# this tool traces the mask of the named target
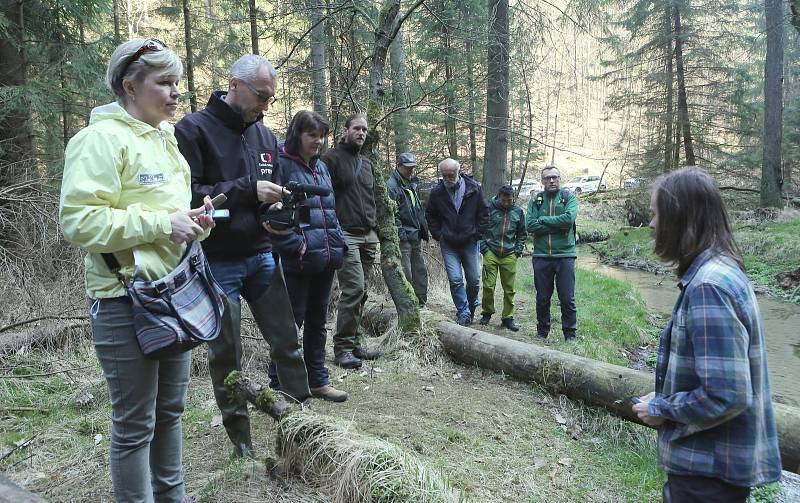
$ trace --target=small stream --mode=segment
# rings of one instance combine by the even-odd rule
[[[764,323],[768,357],[768,368],[774,401],[789,405],[800,406],[800,318],[800,306],[759,294],[758,301]],[[639,270],[622,268],[605,265],[599,262],[596,257],[584,249],[579,252],[578,264],[581,268],[601,273],[607,276],[627,282],[636,288],[640,293],[651,311],[670,316],[678,295],[677,280],[672,276],[659,275]]]

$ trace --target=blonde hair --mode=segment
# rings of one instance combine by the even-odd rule
[[[106,87],[114,93],[121,104],[125,102],[126,96],[122,83],[124,79],[140,82],[148,75],[153,72],[160,71],[170,75],[176,75],[180,78],[183,72],[183,65],[178,55],[173,51],[165,46],[163,50],[145,52],[133,62],[129,64],[130,59],[140,50],[149,39],[133,39],[119,45],[114,51],[108,64],[105,81]]]

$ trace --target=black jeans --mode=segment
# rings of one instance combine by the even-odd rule
[[[577,321],[575,297],[575,258],[555,258],[533,257],[534,283],[536,294],[537,333],[545,337],[549,332],[551,323],[550,318],[551,297],[555,286],[561,306],[561,320],[564,337],[575,336],[577,327]]]
[[[325,363],[325,347],[327,336],[326,320],[332,284],[335,271],[324,271],[316,274],[307,274],[291,272],[284,272],[286,284],[297,326],[303,329],[303,346],[304,358],[308,376],[308,385],[313,388],[329,385],[329,373]],[[274,367],[270,366],[269,373],[272,386],[277,385],[277,378]]]
[[[668,480],[664,487],[663,496],[664,503],[745,503],[751,491],[749,487],[734,486],[719,479],[705,477],[668,474]]]

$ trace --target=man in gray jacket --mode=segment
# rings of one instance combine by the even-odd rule
[[[409,152],[400,154],[397,167],[388,180],[387,186],[390,196],[397,205],[395,218],[400,244],[402,266],[407,280],[411,283],[419,302],[420,306],[424,306],[427,300],[428,275],[422,249],[421,240],[427,241],[429,237],[425,215],[417,189],[417,178],[412,174],[416,165],[415,155]]]

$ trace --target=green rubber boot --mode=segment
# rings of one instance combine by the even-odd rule
[[[277,262],[269,287],[265,294],[254,302],[249,304],[255,321],[261,332],[262,336],[270,345],[270,354],[272,361],[275,365],[281,389],[300,403],[311,396],[306,368],[293,313],[280,262]]]
[[[223,416],[223,424],[230,439],[234,446],[234,456],[252,456],[253,449],[251,439],[249,418],[247,406],[230,397],[224,381],[230,372],[236,370],[241,370],[241,361],[242,349],[240,333],[241,323],[241,305],[237,302],[227,299],[220,335],[208,343],[208,363],[213,389],[217,404]]]

